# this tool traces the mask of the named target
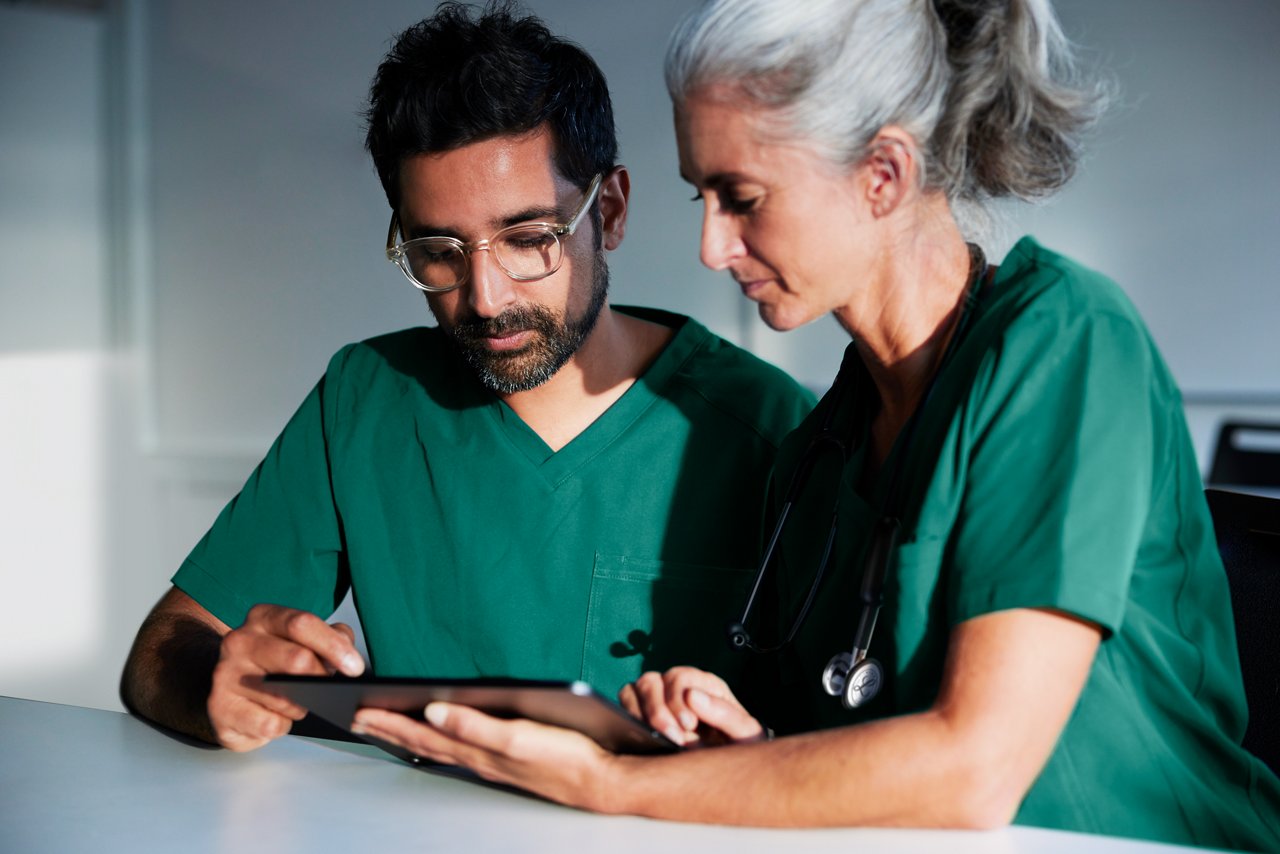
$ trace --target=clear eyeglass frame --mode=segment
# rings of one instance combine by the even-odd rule
[[[429,236],[395,243],[400,227],[398,212],[393,211],[389,228],[385,253],[388,260],[396,264],[414,286],[427,293],[442,293],[452,291],[464,284],[470,276],[472,253],[487,249],[506,274],[514,280],[523,282],[534,281],[548,277],[558,270],[563,260],[563,238],[573,235],[596,199],[604,174],[598,174],[592,180],[578,208],[566,223],[540,222],[520,223],[503,228],[489,238],[468,243],[448,236]],[[503,248],[512,237],[523,235],[533,240],[550,238],[552,242],[541,255],[544,267],[540,273],[513,269],[508,259],[503,260]],[[458,271],[455,282],[442,285],[434,285],[421,281],[413,271],[413,253],[430,253],[448,257],[442,264],[454,263]]]

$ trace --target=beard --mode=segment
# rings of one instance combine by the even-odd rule
[[[593,330],[606,301],[609,284],[608,268],[602,253],[597,252],[592,271],[592,288],[588,305],[579,317],[573,318],[537,304],[516,305],[496,317],[463,319],[451,327],[441,321],[440,327],[454,343],[460,354],[486,388],[500,394],[513,394],[534,389],[549,380],[578,350]],[[535,332],[532,342],[518,350],[495,352],[486,347],[485,337],[509,334],[519,331]]]

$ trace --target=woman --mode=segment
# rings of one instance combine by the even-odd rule
[[[781,529],[752,605],[731,632],[737,644],[764,650],[744,708],[715,676],[688,668],[648,675],[623,691],[625,704],[679,741],[739,743],[659,758],[613,757],[573,733],[433,703],[426,726],[368,709],[357,717],[365,731],[437,759],[589,809],[742,824],[991,827],[1011,822],[1224,847],[1273,849],[1280,846],[1280,782],[1239,747],[1245,715],[1226,584],[1174,383],[1133,307],[1113,284],[1024,238],[996,269],[965,239],[958,219],[994,197],[1044,197],[1068,181],[1098,98],[1070,84],[1060,31],[1044,0],[828,0],[799,4],[774,0],[712,0],[691,14],[674,36],[667,61],[682,171],[704,203],[702,261],[731,273],[771,327],[790,330],[831,312],[853,339],[834,387],[785,447],[778,466]],[[781,736],[766,741],[761,719]]]

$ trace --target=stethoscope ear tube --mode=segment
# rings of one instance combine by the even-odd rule
[[[870,546],[864,562],[864,571],[859,593],[860,607],[859,617],[851,652],[839,652],[831,658],[823,672],[822,684],[826,693],[840,698],[845,708],[852,710],[872,700],[878,693],[883,680],[882,666],[874,659],[868,657],[869,646],[883,599],[883,585],[893,558],[900,534],[900,522],[894,517],[882,516],[876,522]]]
[[[781,537],[794,505],[811,473],[817,458],[824,448],[831,448],[838,452],[842,468],[847,459],[847,448],[843,440],[832,428],[835,412],[843,395],[842,373],[838,373],[832,388],[832,394],[818,432],[811,438],[792,475],[773,531],[766,546],[740,617],[726,627],[726,634],[730,647],[736,651],[748,650],[760,654],[775,652],[791,643],[810,610],[833,550],[839,509],[833,507],[831,522],[817,573],[797,618],[784,638],[774,646],[760,646],[752,641],[746,625],[769,567],[775,558]]]
[[[784,505],[774,532],[767,547],[765,557],[758,570],[740,618],[727,626],[726,633],[731,648],[737,651],[746,649],[756,653],[769,653],[778,651],[792,642],[810,611],[830,560],[836,536],[838,514],[834,509],[817,573],[804,602],[790,629],[780,642],[772,646],[760,646],[752,641],[745,625],[768,567],[771,562],[787,517],[793,505],[789,502]]]
[[[877,520],[868,555],[859,593],[861,609],[853,646],[856,659],[861,650],[864,657],[868,648],[883,597],[884,583],[898,543],[901,528],[898,518],[883,516]]]

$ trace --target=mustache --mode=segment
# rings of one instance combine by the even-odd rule
[[[550,312],[539,306],[518,306],[509,309],[496,317],[490,318],[474,317],[458,321],[452,330],[455,337],[461,340],[472,341],[487,337],[502,336],[518,331],[531,330],[546,332],[555,328],[555,319]]]

